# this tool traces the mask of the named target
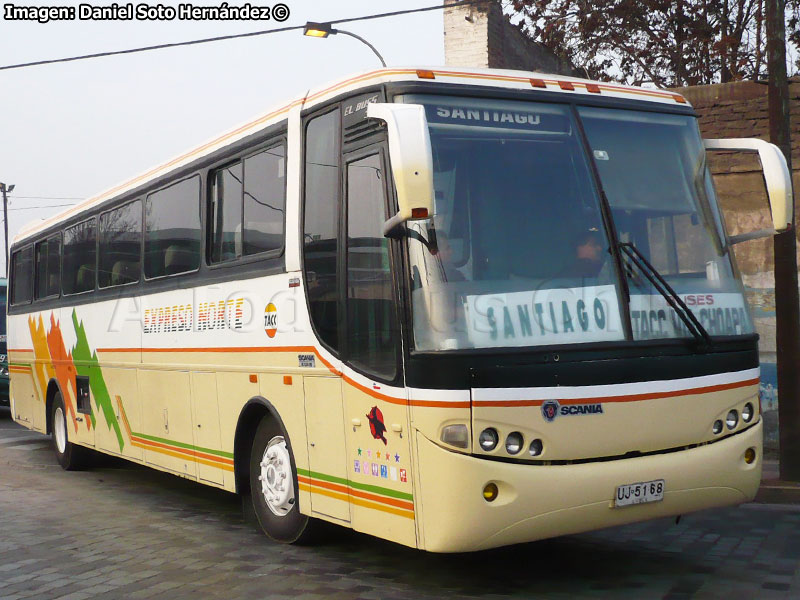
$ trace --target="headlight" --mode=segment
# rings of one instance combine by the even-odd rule
[[[738,412],[734,409],[730,410],[726,417],[726,422],[727,428],[731,430],[737,426],[738,422]]]
[[[712,432],[716,435],[722,432],[723,428],[723,424],[722,420],[717,419],[713,424],[712,428]]]
[[[517,432],[512,432],[507,436],[505,444],[506,450],[509,454],[514,455],[518,454],[521,450],[523,446],[523,437],[521,433]]]
[[[543,444],[540,439],[536,439],[531,442],[529,449],[529,454],[533,457],[538,456],[542,453],[543,449]]]
[[[751,421],[754,415],[754,406],[748,401],[743,408],[742,413],[742,420],[747,423]]]
[[[487,428],[480,433],[479,439],[479,443],[482,449],[487,452],[492,451],[496,446],[498,442],[498,434],[496,430],[492,428]]]
[[[6,377],[10,376],[9,375],[9,371],[8,368],[4,366],[5,367],[0,367],[0,375]]]

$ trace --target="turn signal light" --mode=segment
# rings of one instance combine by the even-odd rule
[[[428,208],[412,208],[411,213],[412,219],[424,219],[428,218]]]
[[[469,431],[466,425],[462,424],[455,424],[453,425],[449,425],[443,428],[440,438],[442,442],[460,448],[468,449],[469,443]]]

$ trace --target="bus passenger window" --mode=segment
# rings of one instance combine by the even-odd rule
[[[304,237],[303,254],[305,275],[311,320],[320,339],[335,350],[339,350],[338,299],[337,276],[339,190],[339,113],[338,109],[310,121],[306,131]]]
[[[211,263],[224,262],[236,258],[240,255],[236,249],[241,247],[243,176],[243,167],[241,161],[218,170],[214,175],[211,208],[209,216],[210,238],[209,259]]]
[[[146,202],[145,217],[145,257],[144,261],[145,277],[152,278],[177,274],[197,270],[200,263],[201,232],[200,227],[200,177],[193,177],[148,195]]]
[[[284,147],[280,145],[260,152],[214,172],[212,178],[212,190],[209,207],[208,234],[209,245],[208,257],[209,263],[219,263],[242,257],[271,251],[277,253],[284,248],[285,173]]]
[[[12,277],[11,304],[18,304],[30,302],[32,297],[33,253],[33,246],[29,247],[14,253],[12,263]]]
[[[280,251],[284,246],[284,221],[286,188],[284,146],[280,145],[266,150],[244,160],[244,220],[243,249],[242,254],[249,255],[267,251]]]
[[[98,280],[100,288],[138,282],[140,277],[142,221],[142,205],[140,199],[100,215],[100,247]]]
[[[36,244],[35,252],[36,264],[36,288],[35,297],[39,299],[58,295],[60,292],[60,253],[61,245],[59,234]]]
[[[77,225],[64,230],[63,280],[62,284],[64,294],[76,294],[95,289],[96,249],[96,222],[93,218]]]

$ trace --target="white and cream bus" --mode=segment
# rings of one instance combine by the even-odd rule
[[[413,547],[440,552],[475,550],[749,501],[759,487],[762,449],[757,339],[706,162],[706,147],[759,151],[776,231],[792,222],[791,183],[778,149],[758,140],[702,141],[693,109],[675,93],[514,71],[390,68],[360,74],[309,94],[51,219],[30,226],[14,239],[9,309],[9,346],[13,419],[27,427],[53,436],[54,451],[64,469],[79,469],[96,450],[250,497],[263,531],[284,543],[306,540],[320,519]]]

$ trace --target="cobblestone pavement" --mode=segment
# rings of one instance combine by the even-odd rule
[[[677,524],[669,519],[467,555],[433,555],[340,529],[329,542],[313,547],[280,546],[271,542],[243,521],[237,497],[121,461],[110,460],[88,472],[62,472],[51,452],[47,438],[14,425],[7,412],[0,410],[0,599],[162,598],[171,600],[213,598],[371,599],[420,598],[726,598],[800,598],[800,505],[755,504],[688,515]]]

